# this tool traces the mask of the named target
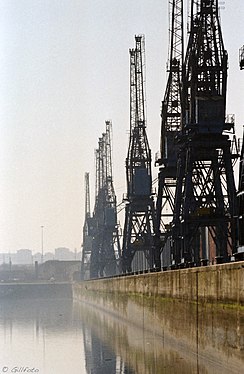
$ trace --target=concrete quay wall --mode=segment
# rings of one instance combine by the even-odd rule
[[[244,262],[235,262],[226,264],[216,265],[205,267],[192,268],[152,273],[101,279],[76,283],[73,288],[75,295],[84,297],[91,292],[104,293],[116,293],[151,296],[176,299],[192,302],[201,302],[225,304],[229,304],[239,306],[244,306]]]
[[[142,331],[146,334],[151,333],[163,341],[172,352],[179,352],[182,358],[189,354],[190,359],[194,362],[194,356],[206,369],[206,373],[244,373],[244,262],[236,262],[227,264],[178,270],[84,281],[73,283],[73,298],[79,302],[82,308],[90,308],[87,313],[90,316],[97,311],[95,321],[101,316],[101,325],[107,320],[113,329],[118,323],[118,331],[124,330],[126,342],[123,346],[120,341],[116,341],[116,333],[112,342],[111,334],[109,340],[113,346],[117,346],[120,354],[126,360],[132,360],[132,366],[137,367],[138,363],[133,361],[135,357],[130,357],[131,352],[137,352],[136,356],[141,357],[146,352],[139,349],[134,331]],[[129,341],[132,348],[126,353],[124,349]],[[99,331],[103,331],[102,327],[99,327]],[[144,372],[139,368],[137,372]]]

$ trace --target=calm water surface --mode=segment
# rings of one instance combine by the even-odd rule
[[[180,353],[165,346],[163,337],[130,326],[124,321],[119,321],[116,316],[105,314],[95,308],[85,306],[70,300],[27,300],[1,301],[0,308],[0,373],[25,373],[54,374],[134,374],[175,373],[180,374],[203,373],[217,373],[221,371],[216,362],[213,367],[214,371],[207,370],[203,365],[199,367],[198,357]]]

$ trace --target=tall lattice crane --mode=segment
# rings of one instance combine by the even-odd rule
[[[112,150],[111,137],[112,125],[111,121],[106,121],[106,130],[99,139],[98,148],[95,152],[96,170],[96,189],[95,206],[93,216],[95,222],[93,236],[93,244],[92,248],[90,270],[92,278],[100,277],[104,276],[115,275],[117,271],[117,262],[119,262],[120,252],[118,232],[116,201],[116,197],[114,189],[112,171]]]
[[[237,258],[243,259],[244,257],[244,130],[243,132],[243,137],[242,148],[240,158],[239,175],[238,196],[238,204],[239,210],[238,214],[239,218],[239,228],[238,247],[238,251],[236,255]],[[244,68],[244,47],[243,45],[239,52],[239,61],[240,69],[243,70]]]
[[[239,215],[238,213],[239,219],[239,234],[238,247],[239,245],[238,252],[237,257],[244,259],[244,132],[243,134],[243,140],[241,153],[240,157],[239,176],[238,195]]]
[[[243,70],[244,68],[244,45],[240,48],[239,53],[239,61],[240,69]]]
[[[160,157],[156,160],[156,164],[160,167],[158,177],[158,189],[156,209],[157,239],[157,244],[160,248],[160,252],[167,248],[170,249],[171,225],[173,218],[173,214],[175,199],[176,182],[177,158],[178,148],[176,144],[176,138],[181,129],[181,83],[182,77],[183,55],[183,0],[169,0],[169,6],[171,18],[170,31],[169,59],[168,64],[168,79],[164,99],[162,103],[161,120],[161,134]]]
[[[85,219],[83,227],[83,239],[82,248],[81,269],[81,278],[82,280],[91,278],[90,277],[90,258],[92,250],[92,235],[93,218],[91,217],[90,208],[90,193],[89,174],[87,171],[85,174]]]
[[[126,162],[127,194],[127,199],[125,209],[125,220],[123,236],[122,257],[122,268],[124,272],[128,272],[145,268],[152,268],[158,265],[159,258],[156,254],[154,243],[155,227],[155,213],[152,195],[151,156],[146,130],[144,79],[145,57],[144,36],[135,36],[135,48],[130,50],[130,131],[129,144]]]
[[[188,45],[184,64],[183,75],[182,135],[179,140],[180,153],[178,158],[176,200],[173,223],[173,256],[176,263],[186,264],[205,262],[215,257],[217,262],[228,261],[231,251],[235,251],[236,245],[235,229],[236,203],[236,193],[233,174],[230,136],[226,131],[234,131],[233,124],[226,123],[225,119],[226,111],[227,54],[224,48],[219,16],[218,0],[191,0],[191,24]]]

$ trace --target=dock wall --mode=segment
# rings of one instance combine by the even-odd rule
[[[233,306],[244,306],[244,262],[237,262],[227,264],[204,267],[192,268],[178,270],[144,274],[92,280],[75,284],[74,289],[76,297],[84,297],[89,294],[89,291],[101,293],[119,293],[131,295],[160,296],[164,298],[169,298],[193,302],[203,302],[221,304],[229,304]]]
[[[136,352],[136,357],[141,357],[145,352],[133,340],[136,335],[135,331],[144,331],[143,336],[149,333],[164,343],[171,352],[180,352],[181,357],[188,355],[192,362],[197,356],[197,363],[201,363],[206,368],[206,372],[227,373],[242,373],[244,366],[244,262],[234,263],[204,267],[118,277],[73,283],[73,298],[80,303],[83,309],[82,315],[86,310],[90,320],[94,313],[94,320],[90,325],[102,324],[107,320],[109,325],[124,331],[126,343],[122,344],[116,334],[112,334],[108,340],[114,347],[118,347],[118,353],[135,366],[139,365],[140,360],[136,360],[131,352]],[[98,327],[102,337],[103,328]],[[132,348],[126,350],[127,345]],[[147,348],[146,353],[150,353]]]

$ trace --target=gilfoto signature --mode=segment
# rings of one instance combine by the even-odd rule
[[[4,366],[1,369],[1,373],[39,373],[39,369],[34,367],[30,367],[26,366],[27,367],[22,366],[20,367],[16,366],[12,367]]]

